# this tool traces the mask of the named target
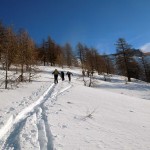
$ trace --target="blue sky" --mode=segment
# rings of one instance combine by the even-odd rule
[[[15,29],[23,28],[27,30],[36,43],[41,43],[43,39],[47,38],[49,34],[53,40],[57,43],[62,45],[68,41],[73,47],[79,42],[83,43],[90,47],[94,47],[98,49],[100,53],[115,53],[115,43],[119,37],[125,38],[127,42],[136,48],[146,47],[145,51],[150,51],[150,0],[0,0],[0,20],[6,25],[13,25]]]

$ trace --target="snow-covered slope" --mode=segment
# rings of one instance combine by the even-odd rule
[[[37,79],[31,83],[19,85],[22,87],[12,90],[7,90],[1,89],[0,98],[0,149],[4,149],[15,150],[19,149],[24,150],[71,150],[116,150],[150,150],[149,140],[150,136],[150,85],[146,83],[138,81],[129,84],[125,84],[123,77],[113,76],[111,82],[101,81],[102,77],[97,76],[94,80],[94,88],[84,86],[83,83],[80,70],[75,68],[72,71],[74,75],[70,84],[67,79],[62,82],[59,78],[59,83],[56,85],[53,84],[53,77],[51,73],[54,68],[46,67],[40,67],[43,72],[40,72]],[[66,71],[69,69],[63,69]]]

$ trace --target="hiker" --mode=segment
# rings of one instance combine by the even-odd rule
[[[68,74],[69,83],[71,80],[71,75],[74,75],[72,73],[68,71],[66,74],[67,76]]]
[[[64,75],[64,71],[62,71],[61,70],[60,75],[63,82],[65,80]]]
[[[60,74],[56,68],[52,74],[54,74],[54,83],[57,84],[58,82],[58,74]]]

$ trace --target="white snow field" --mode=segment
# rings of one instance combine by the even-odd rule
[[[55,85],[53,82],[52,70],[53,71],[55,67],[45,66],[39,66],[41,72],[39,72],[34,80],[30,83],[22,83],[18,85],[20,87],[7,90],[0,88],[0,150],[150,150],[150,141],[149,143],[150,135],[150,84],[141,81],[133,80],[131,83],[125,84],[124,77],[118,76],[112,76],[110,82],[103,81],[102,76],[95,75],[93,82],[93,87],[84,86],[81,75],[81,70],[76,68],[70,69],[64,68],[64,72],[70,70],[73,74],[71,83],[68,82],[67,76],[65,76],[65,81],[61,81],[59,77],[59,83]],[[62,70],[59,67],[58,70]]]

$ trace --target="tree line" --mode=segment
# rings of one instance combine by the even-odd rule
[[[0,23],[0,60],[1,66],[0,64],[0,69],[5,71],[5,78],[4,80],[6,89],[9,81],[8,76],[9,70],[15,68],[19,75],[17,79],[19,82],[23,82],[25,80],[24,73],[29,73],[29,80],[30,82],[31,73],[35,65],[39,64],[54,66],[58,65],[63,68],[65,66],[71,67],[73,66],[82,67],[83,72],[88,71],[91,75],[95,72],[98,72],[98,74],[116,74],[123,75],[127,77],[130,83],[132,77],[133,78],[140,79],[145,81],[150,82],[150,63],[147,58],[147,57],[142,51],[132,48],[132,46],[128,44],[124,38],[119,38],[116,43],[116,53],[112,55],[100,54],[97,49],[93,48],[94,47],[89,47],[81,43],[77,43],[75,51],[69,43],[67,43],[62,46],[58,44],[49,36],[43,40],[41,44],[38,47],[29,35],[27,31],[23,29],[21,29],[16,32],[15,33],[12,27],[8,27]],[[136,52],[139,55],[135,55]]]
[[[12,27],[7,27],[0,23],[0,57],[1,69],[4,70],[5,70],[5,88],[7,88],[8,82],[8,72],[11,68],[12,65],[15,66],[16,70],[17,73],[18,69],[20,73],[18,81],[19,79],[21,82],[24,81],[24,72],[27,71],[30,73],[32,64],[36,64],[37,58],[37,52],[36,50],[34,41],[31,39],[27,31],[21,29],[16,33],[14,32]]]

